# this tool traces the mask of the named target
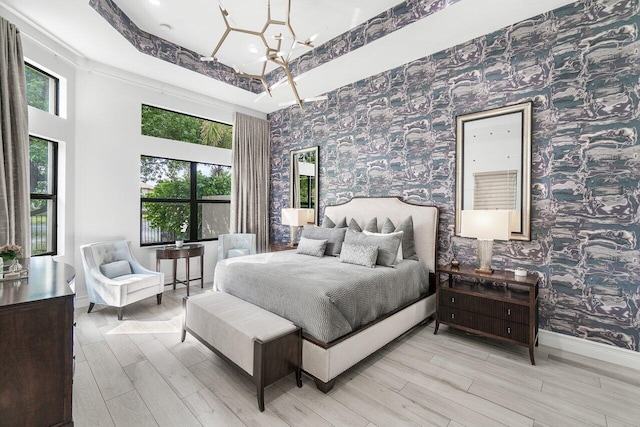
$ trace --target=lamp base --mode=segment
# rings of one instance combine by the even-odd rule
[[[476,268],[475,271],[476,273],[481,274],[492,275],[494,271],[493,269]]]

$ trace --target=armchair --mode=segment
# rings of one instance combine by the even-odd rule
[[[256,235],[248,233],[238,233],[236,234],[224,234],[218,236],[218,260],[240,256],[248,255],[256,253]]]
[[[81,246],[80,249],[85,275],[86,286],[90,304],[88,311],[89,314],[97,303],[117,307],[118,320],[122,320],[123,314],[123,307],[151,296],[156,295],[158,304],[161,304],[164,287],[164,274],[146,269],[133,257],[129,240],[95,243]]]

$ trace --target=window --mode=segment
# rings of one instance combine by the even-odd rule
[[[189,241],[215,240],[221,234],[229,233],[230,213],[231,167],[227,166],[162,158],[142,155],[141,160],[140,188],[141,202],[141,233],[140,241],[142,246],[158,244],[173,243],[179,236]]]
[[[28,63],[25,63],[25,72],[27,96],[27,101],[28,105],[53,114],[59,115],[58,104],[58,99],[59,79],[58,79]]]
[[[499,209],[516,210],[517,181],[517,170],[504,170],[502,171],[478,172],[473,174],[474,178],[474,186],[473,209]]]
[[[57,164],[58,146],[55,142],[31,136],[30,141],[30,212],[31,234],[31,255],[55,255],[57,250]]]
[[[204,145],[230,149],[232,145],[232,126],[230,125],[150,106],[146,105],[142,105],[141,122],[141,131],[143,135],[156,137]]]

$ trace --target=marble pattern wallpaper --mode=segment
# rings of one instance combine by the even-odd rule
[[[344,202],[355,196],[398,196],[410,202],[438,205],[441,214],[439,250],[440,263],[448,262],[454,253],[463,263],[476,260],[475,241],[454,236],[455,162],[455,116],[530,100],[534,103],[532,162],[532,241],[495,242],[494,265],[498,268],[524,267],[541,273],[540,328],[640,352],[640,145],[637,138],[640,122],[640,0],[581,0],[573,4],[533,18],[438,53],[335,90],[327,100],[306,105],[302,112],[297,106],[270,113],[272,148],[271,234],[274,241],[288,241],[288,228],[279,225],[280,209],[289,203],[289,150],[316,145],[320,146],[320,216],[325,205]]]

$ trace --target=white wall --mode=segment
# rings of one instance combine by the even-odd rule
[[[231,165],[231,151],[140,135],[141,104],[148,104],[232,124],[233,113],[237,111],[263,118],[265,114],[249,110],[189,91],[108,67],[80,57],[45,35],[27,21],[0,7],[0,15],[17,25],[21,32],[26,57],[56,75],[66,80],[66,117],[58,117],[29,107],[30,130],[32,134],[59,142],[59,231],[57,259],[76,267],[76,306],[88,305],[79,249],[80,245],[104,240],[125,239],[132,241],[136,257],[148,268],[155,269],[155,248],[140,248],[140,199],[139,192],[140,154],[227,165]],[[205,281],[211,281],[217,257],[217,241],[205,242]],[[169,262],[162,267],[168,282],[173,278]],[[179,262],[178,277],[184,276],[184,262]],[[199,261],[193,258],[191,266],[196,267]]]

